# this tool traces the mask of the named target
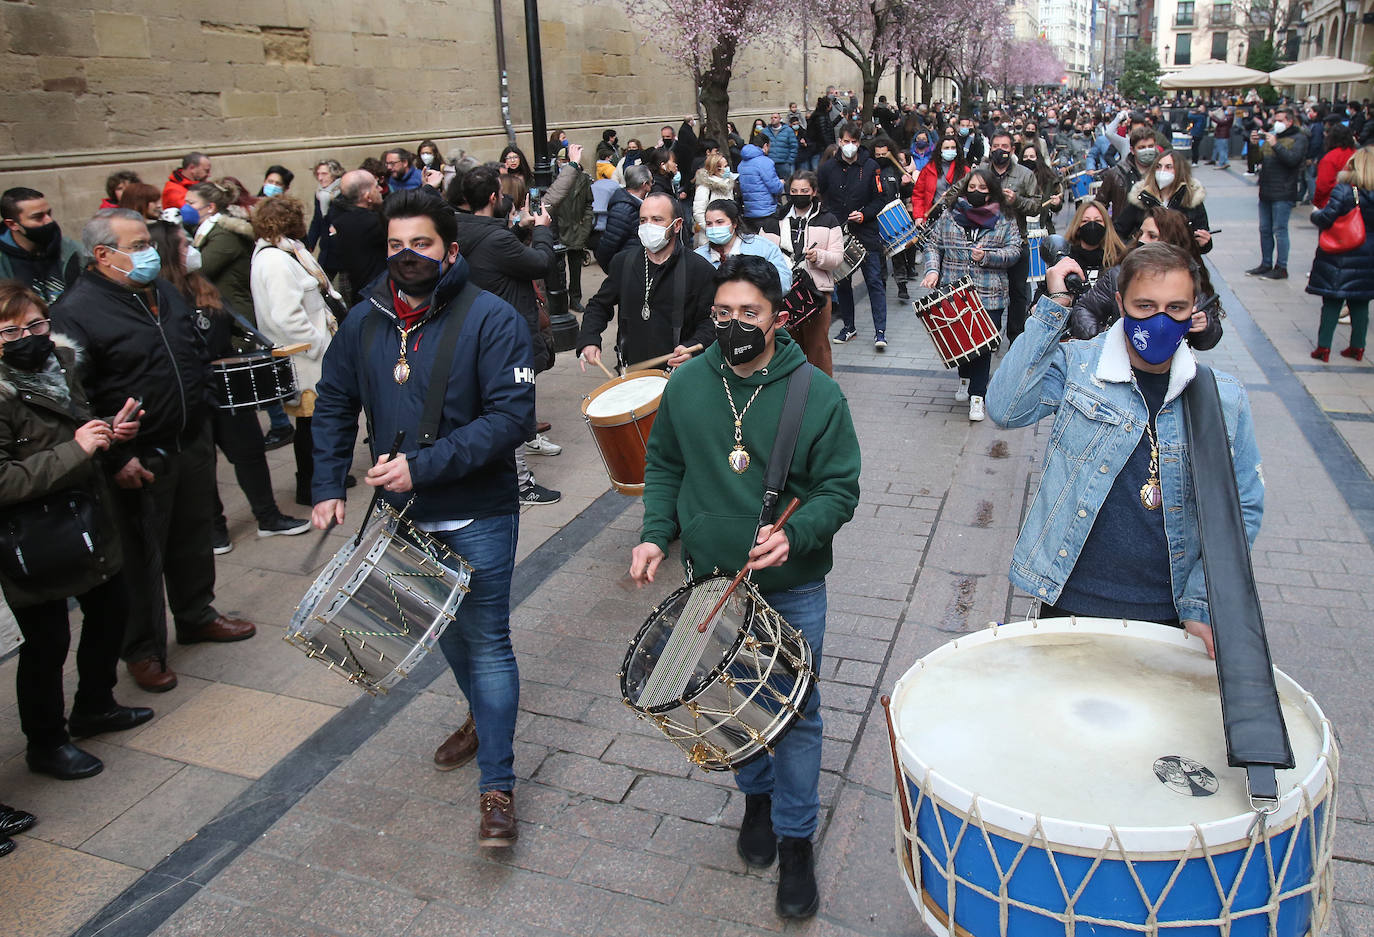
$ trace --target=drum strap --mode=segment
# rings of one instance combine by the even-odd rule
[[[1196,502],[1203,565],[1213,633],[1229,765],[1246,769],[1251,801],[1277,802],[1279,796],[1275,768],[1294,768],[1295,762],[1282,713],[1236,485],[1230,448],[1215,378],[1210,368],[1199,363],[1196,376],[1183,394],[1190,466]]]
[[[763,504],[758,524],[759,528],[774,521],[778,502],[787,480],[800,431],[814,368],[810,362],[805,362],[789,376],[786,393],[778,427],[765,475]]]

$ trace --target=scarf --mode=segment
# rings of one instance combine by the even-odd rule
[[[995,203],[990,203],[981,207],[973,207],[962,197],[957,200],[952,212],[954,219],[959,225],[967,229],[979,228],[985,230],[992,230],[996,225],[1001,213],[1001,206]]]
[[[75,417],[71,401],[70,388],[57,357],[55,353],[49,355],[42,368],[36,371],[27,371],[0,363],[0,377],[7,379],[17,388],[21,395],[26,392],[36,394],[56,402]]]

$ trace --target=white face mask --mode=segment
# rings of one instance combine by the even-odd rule
[[[649,252],[656,252],[664,248],[668,243],[671,236],[671,228],[649,223],[641,223],[638,229],[638,236],[640,241]]]
[[[185,267],[188,273],[193,273],[199,271],[202,266],[202,258],[201,254],[197,248],[188,244],[185,249]]]
[[[858,149],[858,145],[854,143],[846,143],[841,146],[841,152],[845,159],[853,159],[857,153]]]
[[[425,152],[420,155],[422,163],[427,167],[433,164],[434,158],[434,154],[430,152]]]
[[[1156,181],[1161,190],[1169,187],[1175,180],[1176,176],[1174,172],[1166,171],[1158,171],[1156,174]]]
[[[1288,127],[1288,123],[1281,121],[1275,121],[1273,125],[1273,133],[1277,135],[1285,132]]]
[[[957,151],[952,149],[950,150],[941,150],[941,159],[946,162],[952,162],[956,159]]]

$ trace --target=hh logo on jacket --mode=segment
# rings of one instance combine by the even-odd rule
[[[535,371],[531,368],[514,368],[514,380],[516,384],[523,383],[534,384],[535,380]]]

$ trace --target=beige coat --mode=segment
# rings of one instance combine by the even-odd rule
[[[303,396],[300,416],[309,416],[313,409],[314,389],[322,375],[322,359],[337,325],[322,296],[320,278],[302,264],[300,257],[305,256],[310,264],[315,263],[299,242],[285,239],[275,245],[258,238],[254,250],[251,268],[251,285],[258,327],[275,345],[282,346],[305,342],[311,344],[308,350],[293,357],[297,378],[297,385]]]

